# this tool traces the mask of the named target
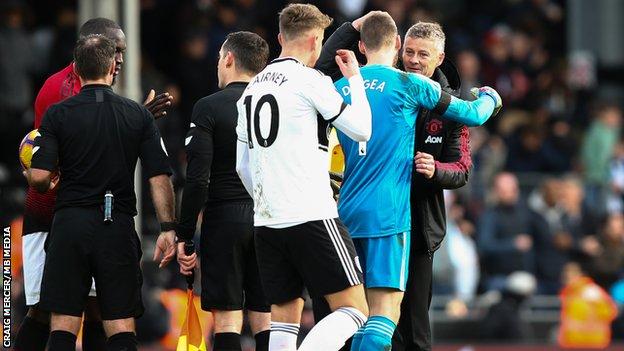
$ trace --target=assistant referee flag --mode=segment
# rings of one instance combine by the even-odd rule
[[[193,296],[193,292],[191,289],[187,289],[187,311],[178,341],[176,351],[205,351],[207,350],[205,341],[194,302]]]

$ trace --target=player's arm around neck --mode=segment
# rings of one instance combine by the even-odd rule
[[[414,86],[413,95],[418,105],[422,106],[439,114],[443,117],[466,125],[472,127],[482,125],[491,117],[496,115],[502,106],[502,100],[496,91],[489,87],[484,87],[477,90],[473,93],[478,99],[474,101],[466,101],[452,96],[446,92],[442,91],[439,84],[428,78],[418,74],[408,74]]]
[[[348,79],[351,93],[351,105],[347,106],[344,110],[332,123],[332,124],[352,139],[359,142],[369,140],[372,132],[372,120],[370,106],[367,99],[364,87],[364,82],[359,70],[358,63],[353,52],[346,50],[338,50],[336,58],[336,61],[343,75]]]
[[[444,113],[443,117],[453,120],[471,127],[483,125],[489,118],[496,115],[501,106],[500,97],[496,91],[490,88],[492,90],[491,95],[487,94],[480,95],[476,101],[467,101],[451,96],[448,107]]]

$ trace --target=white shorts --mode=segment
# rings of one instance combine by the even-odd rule
[[[22,236],[23,263],[24,283],[26,302],[26,306],[32,306],[37,304],[40,299],[40,295],[41,285],[46,255],[44,247],[48,232],[36,232]],[[93,280],[89,296],[96,296],[95,283]]]

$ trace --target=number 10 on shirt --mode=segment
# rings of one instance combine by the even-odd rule
[[[252,121],[252,95],[246,96],[244,102],[246,113],[247,126],[248,146],[251,150],[254,146],[251,130],[253,125],[254,132],[259,145],[266,148],[271,146],[275,141],[279,127],[279,108],[275,97],[271,94],[266,94],[259,99],[255,107],[253,115],[253,124]],[[260,112],[265,104],[269,104],[271,119],[270,117],[269,133],[267,138],[264,137],[260,129]]]

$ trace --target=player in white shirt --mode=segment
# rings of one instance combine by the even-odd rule
[[[366,322],[368,310],[362,285],[362,274],[353,244],[346,228],[339,220],[327,170],[327,127],[330,123],[357,141],[367,141],[371,134],[371,114],[357,62],[352,51],[338,51],[336,59],[342,73],[350,82],[352,105],[347,105],[335,89],[330,78],[311,68],[319,57],[325,28],[331,23],[331,18],[323,14],[314,5],[294,4],[285,8],[280,14],[280,33],[278,39],[283,48],[280,57],[272,62],[250,82],[238,103],[238,126],[237,170],[245,186],[254,199],[256,248],[262,284],[271,306],[271,329],[269,351],[295,351],[302,309],[304,287],[313,296],[324,296],[334,312],[319,322],[310,332],[298,350],[337,350]]]

